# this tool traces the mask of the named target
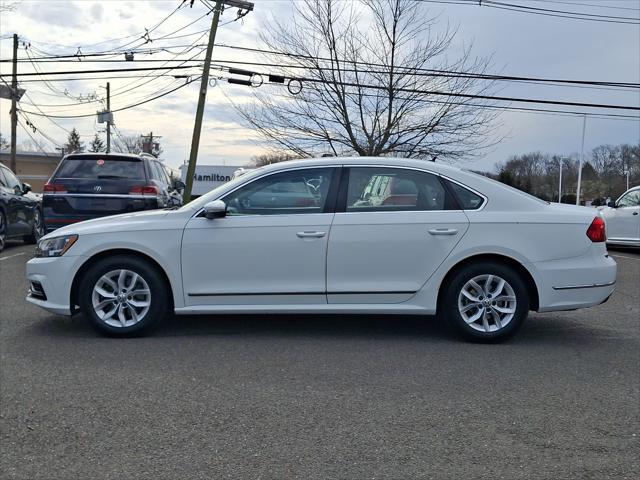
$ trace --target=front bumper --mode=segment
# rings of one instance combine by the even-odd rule
[[[41,291],[33,292],[33,286],[26,298],[27,301],[55,314],[64,315],[72,315],[72,309],[70,303],[71,286],[76,273],[87,258],[80,256],[71,256],[65,255],[61,257],[47,258],[34,258],[27,262],[27,278],[30,283],[38,284]]]

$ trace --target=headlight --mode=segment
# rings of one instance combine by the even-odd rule
[[[35,257],[58,257],[63,255],[78,239],[78,235],[68,235],[48,239],[40,240],[36,249]]]

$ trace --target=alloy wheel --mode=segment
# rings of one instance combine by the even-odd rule
[[[93,288],[92,297],[92,303],[94,311],[100,320],[111,327],[120,328],[131,327],[144,319],[148,312],[151,304],[151,292],[148,284],[142,276],[135,272],[125,269],[120,269],[107,272],[98,279]]]
[[[490,274],[484,274],[473,277],[465,283],[458,296],[458,310],[462,318],[468,326],[478,331],[487,333],[496,332],[506,327],[513,319],[516,311],[517,301],[514,290],[508,282],[499,276]]]

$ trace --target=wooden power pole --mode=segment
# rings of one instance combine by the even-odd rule
[[[217,0],[215,4],[210,33],[206,54],[203,74],[201,78],[201,83],[192,140],[189,160],[186,177],[186,187],[183,194],[183,203],[187,203],[190,201],[193,184],[193,177],[195,172],[201,133],[203,116],[209,79],[209,75],[212,53],[220,15],[224,4],[246,10],[253,10],[254,3],[239,0]]]
[[[13,172],[17,173],[16,157],[17,133],[17,61],[18,39],[18,34],[13,34],[13,49],[12,72],[12,82],[11,89],[12,87],[11,104],[11,140],[10,163],[10,167]]]
[[[111,151],[111,120],[107,117],[106,134],[106,152],[108,155]],[[109,116],[111,112],[110,105],[110,84],[111,83],[107,82],[106,89],[106,108]]]

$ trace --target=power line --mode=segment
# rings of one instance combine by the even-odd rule
[[[125,110],[139,106],[150,102],[168,95],[176,91],[185,87],[194,81],[199,80],[199,77],[188,81],[168,91],[145,100],[137,103],[116,109],[111,110],[112,113]],[[91,117],[95,116],[95,113],[91,114],[75,115],[45,115],[30,111],[22,110],[26,113],[33,115],[39,116],[43,116],[55,118],[80,118]]]

